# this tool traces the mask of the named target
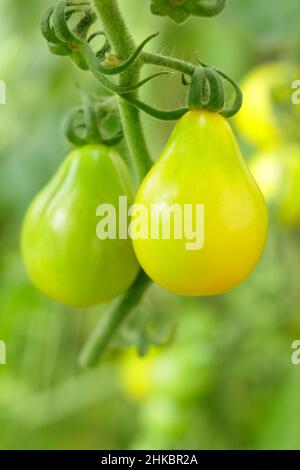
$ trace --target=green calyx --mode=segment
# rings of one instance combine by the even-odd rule
[[[81,147],[90,144],[102,144],[108,147],[117,145],[124,137],[121,127],[117,125],[117,130],[115,125],[110,124],[110,117],[117,117],[117,111],[115,103],[112,99],[104,99],[96,101],[92,100],[87,96],[83,94],[81,106],[77,106],[70,110],[65,119],[63,129],[66,138],[72,146]]]
[[[182,73],[182,84],[189,87],[188,100],[188,106],[172,110],[161,110],[153,107],[147,104],[130,94],[125,94],[121,95],[122,98],[149,115],[157,119],[165,121],[174,121],[179,119],[190,109],[206,109],[212,112],[218,113],[224,117],[229,118],[236,114],[242,106],[243,98],[242,93],[238,85],[224,73],[202,63],[195,67],[190,80]]]
[[[62,35],[58,34],[55,30],[55,26],[52,23],[53,16],[55,11],[55,7],[51,6],[45,12],[41,20],[41,31],[44,37],[47,41],[50,52],[56,55],[65,56],[69,55],[76,65],[83,70],[87,70],[88,68],[87,64],[78,49],[77,38],[64,26],[64,31]],[[75,28],[76,34],[78,38],[85,39],[88,31],[96,19],[94,12],[83,3],[84,9],[82,9],[82,4],[76,7],[68,8],[65,15],[66,22],[73,14],[80,13],[80,18]],[[65,1],[64,10],[68,4]]]
[[[181,24],[187,20],[191,15],[194,16],[210,17],[215,16],[221,13],[224,9],[226,5],[226,0],[213,0],[212,2],[209,0],[151,0],[151,10],[153,14],[161,16],[168,16],[174,21],[179,24]]]
[[[236,114],[242,106],[243,98],[241,90],[235,82],[225,74],[219,71],[202,63],[196,67],[191,75],[191,80],[188,80],[185,74],[182,74],[182,84],[189,87],[188,100],[188,106],[172,110],[161,110],[143,102],[131,94],[122,94],[121,97],[136,107],[154,118],[165,121],[174,121],[179,119],[190,109],[204,109],[221,114],[224,117],[229,118]]]
[[[102,64],[102,60],[105,59],[105,54],[110,51],[111,47],[103,31],[92,34],[88,39],[87,37],[88,31],[95,21],[96,17],[95,13],[89,8],[82,9],[82,5],[78,4],[78,7],[69,7],[67,0],[60,0],[55,7],[51,7],[47,9],[42,17],[41,24],[41,31],[44,37],[47,41],[51,52],[57,55],[69,55],[79,67],[84,70],[91,69],[93,72],[93,68],[103,75],[118,75],[128,70],[137,60],[148,42],[158,35],[154,34],[144,40],[136,49],[127,60],[114,67],[107,67]],[[106,39],[104,46],[98,51],[94,53],[90,45],[91,41],[98,35],[103,35]],[[74,29],[70,29],[68,21],[75,13],[80,13],[81,17]]]
[[[242,94],[240,89],[235,82],[222,72],[210,67],[205,64],[201,64],[195,69],[189,86],[188,105],[189,109],[204,109],[221,114],[225,117],[231,117],[238,112],[242,104]],[[230,85],[232,90],[230,94],[225,94],[225,84]]]

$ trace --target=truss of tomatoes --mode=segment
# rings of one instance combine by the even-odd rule
[[[26,268],[34,285],[49,297],[62,303],[76,307],[84,307],[107,302],[128,289],[142,269],[158,285],[178,295],[191,296],[210,296],[224,293],[241,283],[254,269],[263,253],[268,231],[268,212],[264,198],[243,159],[230,126],[226,119],[220,115],[206,110],[191,110],[180,119],[159,159],[142,182],[137,192],[129,171],[122,158],[116,150],[100,145],[88,145],[71,152],[50,182],[33,201],[26,215],[22,232],[22,252]],[[186,239],[178,239],[172,235],[167,239],[161,235],[156,238],[117,238],[98,239],[96,233],[96,209],[101,203],[114,205],[117,209],[119,196],[127,196],[129,203],[141,204],[149,209],[154,203],[162,216],[150,221],[149,229],[161,234],[164,212],[172,205],[204,205],[204,244],[199,250],[186,250]]]

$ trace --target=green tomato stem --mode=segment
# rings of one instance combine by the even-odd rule
[[[79,362],[82,367],[91,367],[96,365],[101,355],[106,349],[120,326],[122,322],[125,318],[140,302],[147,289],[151,284],[151,282],[144,272],[141,272],[135,282],[127,292],[113,305],[111,310],[107,311],[104,317],[97,328],[94,331],[84,347],[79,359]]]
[[[158,54],[148,53],[144,52],[142,56],[143,61],[145,64],[149,64],[160,67],[162,66],[188,75],[192,75],[196,68],[193,64],[174,58]]]
[[[120,100],[119,105],[121,118],[125,136],[132,159],[137,179],[140,182],[148,172],[153,163],[145,141],[139,110],[124,100]],[[101,19],[106,34],[117,56],[125,60],[133,53],[136,48],[135,44],[127,28],[118,5],[117,0],[94,0],[95,8]],[[141,62],[137,61],[131,68],[120,76],[120,86],[130,86],[138,81],[141,67]],[[138,96],[135,92],[134,96]]]
[[[131,287],[107,312],[97,328],[94,330],[83,349],[79,360],[81,367],[91,367],[96,365],[101,355],[106,349],[117,331],[124,320],[139,303],[147,289],[151,283],[150,279],[141,271],[135,282]],[[146,144],[141,122],[139,110],[126,101],[120,99],[119,103],[120,111],[124,132],[132,158],[137,179],[140,182],[152,166],[152,161],[149,153]],[[116,54],[121,58],[125,60],[129,57],[136,48],[133,40],[126,26],[120,11],[116,0],[94,0],[94,4],[97,12],[101,18],[105,32]],[[138,60],[130,69],[122,74],[120,78],[120,86],[127,87],[138,81],[141,64]],[[137,96],[136,92],[132,95]]]

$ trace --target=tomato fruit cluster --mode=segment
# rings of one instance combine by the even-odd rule
[[[235,138],[228,122],[220,115],[206,110],[194,110],[188,112],[180,119],[162,155],[141,184],[135,199],[136,206],[143,206],[150,213],[154,205],[159,215],[154,219],[150,218],[149,236],[145,238],[137,237],[132,240],[107,236],[104,240],[96,237],[96,209],[101,204],[109,204],[115,208],[118,224],[119,196],[127,196],[129,206],[134,201],[134,185],[126,166],[117,152],[102,145],[88,145],[71,152],[52,180],[33,202],[25,218],[22,235],[22,247],[25,264],[33,283],[44,293],[51,298],[68,305],[82,307],[99,304],[108,301],[124,291],[133,283],[141,266],[151,279],[164,288],[177,294],[189,296],[206,296],[224,293],[244,280],[253,269],[260,258],[266,241],[268,225],[268,215],[264,198],[242,158]],[[184,211],[190,205],[192,218],[199,205],[205,210],[201,228],[196,224],[195,237],[199,236],[199,230],[203,235],[203,244],[199,247],[190,246],[185,231],[179,239],[175,231],[170,229],[169,237],[165,238],[162,225],[166,219],[172,229],[175,225],[170,209],[175,205]],[[157,233],[157,237],[151,237],[152,230]]]

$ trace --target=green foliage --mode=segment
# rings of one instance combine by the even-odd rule
[[[299,259],[300,240],[298,231],[290,233],[272,223],[269,245],[259,268],[246,283],[221,298],[189,301],[171,296],[157,288],[151,290],[140,307],[139,318],[148,312],[156,314],[151,337],[160,337],[156,329],[162,325],[168,333],[169,317],[179,320],[174,334],[165,338],[172,343],[158,350],[160,371],[166,370],[170,379],[167,385],[163,373],[156,375],[153,392],[138,402],[124,391],[120,382],[119,366],[124,354],[119,347],[136,343],[137,333],[132,325],[136,311],[128,321],[128,331],[115,340],[114,347],[103,356],[101,367],[93,371],[82,371],[77,364],[79,352],[87,335],[104,313],[104,309],[77,311],[58,306],[37,293],[26,278],[19,253],[20,222],[26,207],[33,196],[52,176],[67,150],[60,134],[60,124],[66,110],[79,101],[76,83],[84,84],[86,90],[99,93],[99,85],[67,61],[49,54],[39,31],[39,21],[42,11],[49,6],[49,0],[2,0],[0,6],[2,25],[0,32],[0,78],[8,84],[8,104],[0,109],[1,140],[0,145],[0,339],[7,343],[7,366],[0,365],[0,449],[137,448],[300,448],[300,432],[298,424],[300,368],[290,364],[291,343],[300,337]],[[207,62],[216,63],[234,77],[239,77],[255,63],[267,57],[296,57],[299,49],[298,0],[275,0],[271,2],[237,0],[229,2],[224,14],[208,25],[203,19],[193,19],[179,30],[177,24],[147,15],[149,1],[122,0],[121,7],[139,42],[161,28],[160,40],[151,46],[156,53],[167,45],[168,50],[182,58],[195,59],[195,53]],[[143,97],[154,103],[175,107],[183,96],[180,80],[166,78],[143,91]],[[158,155],[171,129],[170,124],[153,121],[143,116],[152,155]],[[174,386],[175,377],[179,377],[179,385]],[[185,387],[191,378],[193,385]]]

